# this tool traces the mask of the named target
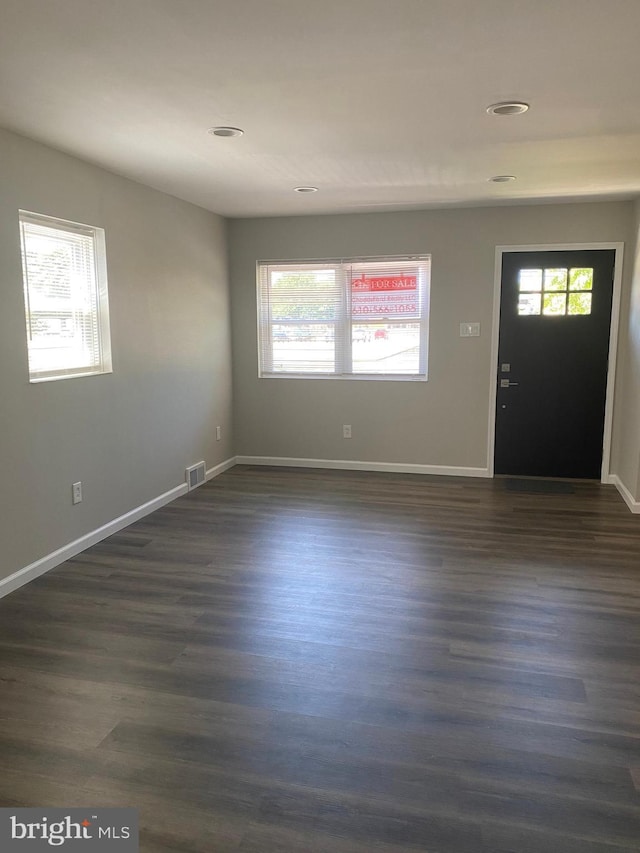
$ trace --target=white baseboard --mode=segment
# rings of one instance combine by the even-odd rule
[[[618,476],[612,473],[607,479],[608,483],[615,485],[621,495],[632,513],[640,514],[640,501],[636,500],[628,489]]]
[[[232,457],[206,471],[206,482],[216,477],[224,472],[228,470],[236,464],[236,457]]]
[[[236,456],[236,464],[284,467],[295,467],[375,471],[381,472],[470,477],[490,477],[489,469],[485,468],[479,468],[403,463],[389,463],[365,461],[318,459],[282,457]]]
[[[181,496],[187,493],[187,484],[183,483],[158,496],[60,548],[31,564],[0,580],[0,598],[5,596],[104,539],[128,526]],[[210,480],[227,470],[235,464],[235,458],[231,458],[207,471],[206,480]]]

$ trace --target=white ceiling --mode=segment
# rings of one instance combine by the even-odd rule
[[[227,216],[270,215],[468,205],[510,201],[631,197],[640,193],[640,0],[277,0],[0,0],[0,125]],[[517,99],[531,103],[529,113],[514,117],[490,117],[484,110],[491,102]],[[240,139],[219,139],[206,132],[213,125],[235,125],[246,131]],[[486,181],[493,174],[516,174],[516,183],[496,185]],[[292,187],[311,184],[320,192],[301,196]]]

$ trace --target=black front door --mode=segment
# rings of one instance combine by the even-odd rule
[[[568,251],[516,252],[503,254],[495,446],[495,473],[508,475],[599,479],[601,472],[609,341],[615,250],[572,250]]]

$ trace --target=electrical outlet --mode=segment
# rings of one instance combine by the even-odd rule
[[[343,438],[346,439],[351,439],[352,437],[352,428],[350,424],[344,424],[343,427]]]
[[[72,484],[72,502],[74,505],[79,503],[83,501],[82,494],[82,482],[81,481]]]
[[[219,441],[221,440],[221,426],[216,426],[216,440]]]

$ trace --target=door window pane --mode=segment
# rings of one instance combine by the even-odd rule
[[[569,289],[573,291],[579,291],[592,290],[593,280],[593,268],[572,268],[569,273]]]
[[[523,293],[519,295],[518,308],[518,315],[524,316],[527,315],[540,315],[541,311],[541,293]]]
[[[519,272],[519,287],[520,291],[541,291],[542,287],[542,269],[521,269]]]
[[[543,311],[544,315],[553,316],[558,316],[566,314],[566,303],[567,297],[566,293],[544,293]]]
[[[544,278],[544,291],[562,291],[567,289],[567,269],[545,269]]]
[[[592,298],[592,294],[587,292],[583,292],[579,293],[569,293],[568,312],[569,315],[587,315],[591,313]]]

